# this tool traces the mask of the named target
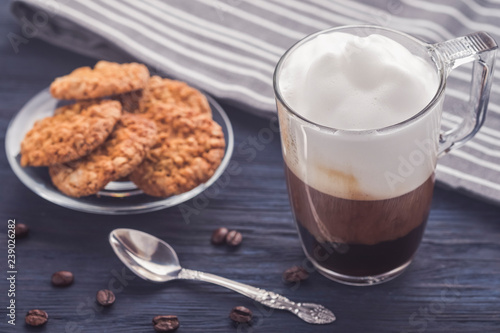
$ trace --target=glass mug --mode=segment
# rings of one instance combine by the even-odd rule
[[[488,34],[481,32],[436,44],[428,44],[406,34],[386,28],[373,26],[346,26],[318,32],[303,39],[290,48],[279,60],[274,75],[274,88],[281,132],[282,146],[289,197],[294,217],[305,253],[321,274],[338,282],[354,285],[370,285],[383,282],[400,275],[411,262],[422,238],[430,208],[434,184],[434,174],[437,158],[472,138],[484,122],[489,96],[497,44]],[[376,33],[392,39],[405,47],[413,54],[422,58],[435,69],[439,82],[438,88],[431,102],[417,114],[392,126],[371,130],[341,130],[315,123],[301,115],[301,110],[291,108],[280,89],[281,71],[292,54],[318,36],[342,31],[357,36],[368,36]],[[447,76],[455,67],[473,61],[473,74],[470,97],[463,120],[456,128],[443,132],[440,127]],[[384,194],[373,197],[365,188],[367,184]]]

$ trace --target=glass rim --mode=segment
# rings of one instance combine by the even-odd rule
[[[441,98],[445,90],[446,80],[445,71],[436,68],[439,79],[439,85],[435,94],[429,103],[421,110],[412,116],[404,120],[394,124],[378,128],[370,129],[342,129],[320,124],[305,117],[291,107],[282,95],[280,90],[278,78],[281,72],[285,60],[298,48],[319,35],[336,31],[352,29],[373,29],[391,32],[397,34],[410,40],[429,50],[430,44],[408,34],[389,28],[373,25],[346,25],[322,30],[321,30],[306,36],[295,43],[282,55],[277,64],[273,76],[273,88],[276,100],[283,105],[288,113],[306,123],[317,127],[321,130],[332,132],[339,132],[349,134],[366,134],[376,132],[382,133],[402,127],[416,121],[432,110]],[[439,62],[442,68],[442,64],[439,58],[434,59]]]

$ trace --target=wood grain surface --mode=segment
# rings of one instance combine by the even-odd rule
[[[50,83],[52,79],[82,65],[91,65],[96,61],[54,47],[32,38],[15,53],[6,37],[11,32],[22,33],[8,11],[7,1],[2,1],[0,12],[0,184],[0,234],[6,234],[8,218],[27,224],[32,228],[29,237],[17,242],[16,327],[8,325],[4,310],[8,307],[6,273],[6,236],[0,237],[1,276],[0,283],[0,332],[153,332],[151,321],[155,315],[176,314],[181,322],[180,332],[500,332],[500,208],[444,189],[436,188],[432,211],[423,242],[412,265],[401,277],[380,286],[366,287],[349,287],[332,282],[315,272],[302,284],[287,286],[281,280],[282,271],[293,265],[306,263],[292,219],[285,184],[279,138],[276,133],[270,142],[252,146],[252,138],[258,138],[259,132],[269,127],[269,121],[255,118],[225,104],[237,135],[233,160],[240,169],[232,174],[226,173],[227,185],[221,186],[211,198],[199,197],[185,204],[198,211],[186,219],[178,206],[149,214],[122,216],[101,216],[72,211],[55,205],[37,196],[23,185],[12,172],[5,157],[4,140],[9,121],[25,102]],[[322,303],[336,313],[338,321],[321,327],[308,325],[289,313],[261,307],[244,297],[223,288],[202,283],[178,281],[167,284],[153,284],[134,277],[115,256],[107,241],[108,232],[117,227],[135,228],[155,235],[169,242],[176,249],[183,266],[221,275],[238,281],[278,292],[296,301]],[[235,250],[212,246],[209,241],[212,231],[221,225],[241,231],[244,238],[242,245]],[[255,313],[253,326],[233,327],[228,317],[231,307],[243,304]],[[47,311],[50,320],[42,329],[24,326],[24,314],[35,307]],[[115,305],[104,310],[95,305],[96,291],[111,286],[118,290]],[[75,273],[75,283],[67,288],[56,288],[50,285],[51,274],[59,270],[69,270]]]

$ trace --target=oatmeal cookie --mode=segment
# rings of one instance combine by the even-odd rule
[[[68,75],[62,77],[56,78],[50,87],[50,91],[53,97],[64,100],[79,99],[88,99],[101,97],[124,93],[144,88],[149,80],[149,71],[145,65],[136,63],[121,64],[104,61],[99,61],[93,69],[89,67],[82,67],[76,69]]]
[[[202,114],[211,115],[211,110],[208,102],[205,96],[198,90],[188,85],[184,82],[166,79],[158,76],[154,76],[150,78],[146,87],[143,91],[142,97],[139,101],[139,111],[143,113],[148,111],[155,107],[158,103],[162,103],[170,105],[175,105],[195,111],[197,113]]]
[[[113,101],[103,101],[96,104],[83,106],[78,104],[61,108],[55,115],[36,122],[33,127],[26,135],[21,144],[21,166],[46,166],[71,161],[86,155],[103,143],[112,131],[121,114],[121,106],[119,102]]]
[[[141,163],[147,152],[156,140],[156,127],[154,122],[142,116],[125,113],[120,119],[111,135],[105,143],[83,158],[63,164],[59,164],[49,167],[49,172],[55,186],[62,192],[69,196],[78,197],[94,194],[106,186],[107,182],[117,180],[128,175],[135,167]]]
[[[166,197],[186,192],[207,181],[213,174],[219,165],[224,155],[225,143],[224,137],[221,127],[206,115],[201,115],[189,109],[180,109],[175,106],[158,104],[153,112],[144,114],[154,120],[158,128],[157,143],[151,148],[143,162],[128,177],[142,190],[147,194],[160,197]]]

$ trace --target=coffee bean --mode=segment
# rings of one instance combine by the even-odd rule
[[[293,283],[301,281],[306,280],[309,276],[308,272],[302,267],[298,266],[294,266],[284,271],[283,275],[283,279],[284,281],[289,283]]]
[[[105,289],[103,290],[99,290],[96,295],[96,301],[101,305],[107,307],[107,306],[111,306],[115,301],[115,296],[113,292],[109,290]]]
[[[216,245],[220,245],[224,243],[225,243],[226,237],[228,233],[228,229],[223,227],[216,229],[213,233],[211,239],[212,244]]]
[[[228,232],[226,236],[226,243],[231,246],[237,246],[241,244],[242,240],[242,235],[240,232],[233,230],[232,230]]]
[[[53,285],[59,287],[63,287],[71,285],[73,283],[74,279],[73,273],[72,273],[68,271],[58,271],[52,275],[52,279],[51,280]]]
[[[34,309],[35,310],[30,310],[26,315],[25,320],[26,324],[30,325],[31,326],[41,326],[45,324],[48,320],[48,316],[46,312],[42,310]]]
[[[15,225],[15,235],[16,239],[19,239],[24,238],[28,235],[29,231],[29,230],[28,226],[22,223],[19,223]]]
[[[156,332],[172,332],[176,330],[180,325],[180,323],[176,315],[160,315],[153,318],[153,320],[154,328]]]
[[[229,315],[230,319],[237,323],[247,323],[251,321],[252,317],[252,311],[245,307],[241,306],[238,306],[233,308]]]

